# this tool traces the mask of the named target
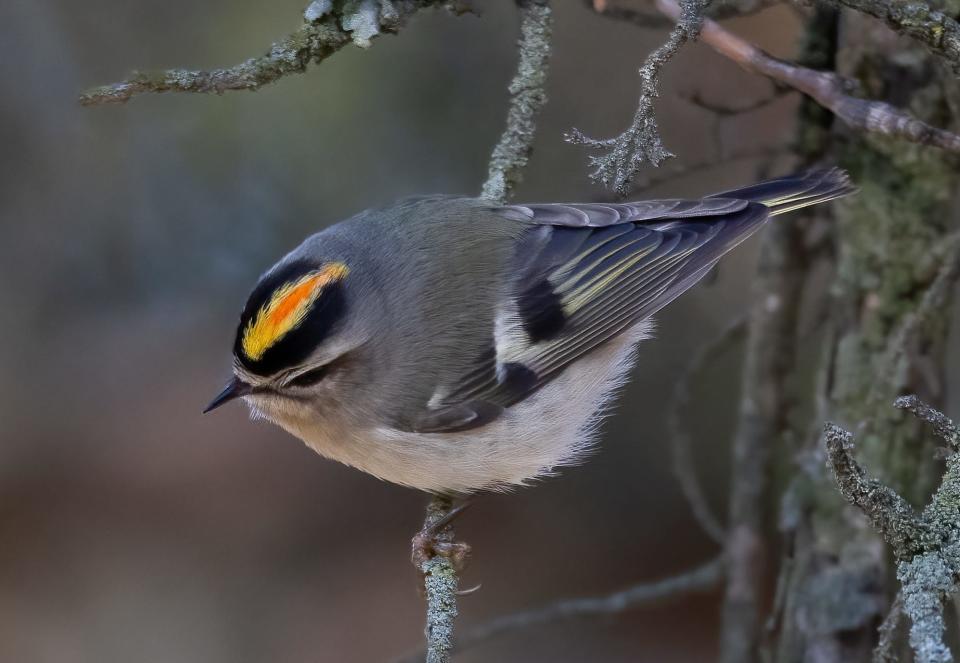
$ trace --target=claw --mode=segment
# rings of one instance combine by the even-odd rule
[[[449,535],[445,531],[457,517],[461,515],[472,503],[464,502],[453,508],[441,518],[429,526],[425,527],[412,538],[411,545],[411,561],[416,568],[422,572],[423,564],[434,557],[439,556],[449,559],[458,572],[464,568],[471,548],[467,543],[456,542],[448,540]]]

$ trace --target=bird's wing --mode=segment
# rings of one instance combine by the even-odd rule
[[[531,227],[518,241],[505,294],[497,312],[490,348],[455,383],[441,386],[414,427],[421,432],[461,431],[491,422],[505,409],[537,391],[577,359],[650,316],[699,281],[721,256],[756,231],[768,217],[768,207],[744,200],[715,198],[696,201],[649,201],[627,205],[538,205],[506,207],[506,215],[520,215]]]
[[[518,220],[540,225],[586,228],[595,228],[613,226],[629,223],[638,223],[677,219],[689,219],[720,216],[743,210],[750,202],[743,198],[709,197],[697,200],[687,199],[667,199],[638,201],[633,203],[583,204],[561,204],[557,203],[505,206],[501,208],[503,213]]]

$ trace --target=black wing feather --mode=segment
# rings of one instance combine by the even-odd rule
[[[506,218],[529,225],[529,229],[518,241],[503,306],[491,338],[491,346],[455,384],[438,386],[444,396],[423,416],[423,431],[463,430],[487,423],[504,409],[534,393],[573,362],[660,310],[706,275],[723,255],[755,232],[769,216],[843,196],[855,190],[842,170],[832,169],[783,178],[697,200],[657,200],[623,204],[559,204],[511,205],[495,209]]]
[[[518,252],[536,250],[535,255],[517,255],[519,269],[511,291],[513,301],[520,301],[534,286],[543,309],[519,307],[520,322],[512,354],[496,347],[477,360],[477,367],[449,391],[443,402],[452,405],[465,402],[486,402],[506,408],[531,394],[558,375],[566,366],[659,310],[702,278],[724,253],[754,232],[768,216],[765,206],[744,202],[739,211],[702,219],[671,219],[646,223],[626,222],[617,226],[583,225],[537,226],[518,245]],[[555,321],[557,302],[562,303],[563,327],[554,337],[544,339],[529,335],[524,322],[548,317]],[[505,378],[511,374],[504,370],[504,358],[512,366],[523,366],[525,378],[522,384]],[[544,283],[551,287],[550,297],[543,292]]]

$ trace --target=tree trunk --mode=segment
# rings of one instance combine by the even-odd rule
[[[913,420],[890,406],[896,396],[914,392],[929,403],[941,404],[944,397],[944,363],[949,321],[947,311],[938,311],[904,335],[905,328],[945,258],[942,240],[956,224],[957,164],[941,152],[916,145],[860,134],[835,136],[833,151],[861,189],[860,194],[834,206],[832,299],[816,401],[820,403],[808,445],[797,467],[798,480],[788,494],[793,499],[792,552],[784,567],[786,593],[777,652],[779,661],[851,662],[870,661],[879,625],[896,589],[884,543],[880,541],[862,516],[844,503],[824,465],[819,431],[824,417],[857,430],[858,456],[882,479],[916,504],[923,503],[938,475],[934,445]],[[950,108],[957,117],[958,84],[942,65],[870,17],[852,13],[843,15],[841,48],[836,55],[837,71],[858,80],[866,97],[882,98],[940,126],[951,127]]]

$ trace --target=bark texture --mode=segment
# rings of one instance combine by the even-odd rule
[[[858,455],[890,486],[915,505],[926,501],[938,472],[932,442],[920,433],[917,422],[888,406],[896,396],[914,392],[935,405],[942,403],[948,318],[946,308],[932,312],[921,326],[910,321],[948,256],[946,238],[955,224],[956,163],[948,156],[923,147],[870,135],[839,135],[834,142],[838,160],[861,186],[860,194],[835,206],[832,299],[818,400],[825,416],[858,430]],[[794,551],[787,580],[788,594],[777,656],[782,661],[868,661],[878,638],[878,628],[896,592],[885,548],[866,518],[848,508],[831,485],[819,444],[811,439],[793,496],[799,495],[793,532]],[[956,121],[948,110],[957,93],[957,81],[918,46],[906,46],[870,16],[845,14],[837,60],[838,73],[856,78],[868,95],[899,103],[920,119],[956,130]]]

